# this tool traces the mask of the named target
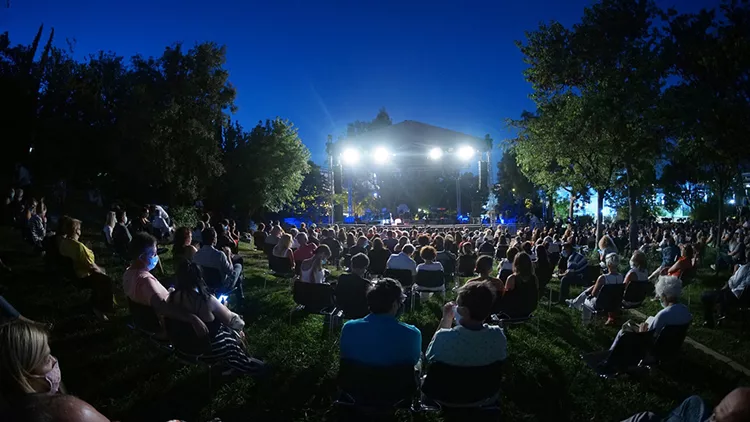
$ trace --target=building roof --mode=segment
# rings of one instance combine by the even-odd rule
[[[356,137],[351,141],[362,146],[373,147],[383,145],[395,152],[419,152],[428,150],[435,147],[439,147],[448,150],[464,145],[471,145],[476,151],[484,152],[491,148],[485,140],[459,132],[411,120],[404,121],[375,131],[365,133]]]

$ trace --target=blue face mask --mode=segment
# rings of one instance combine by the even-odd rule
[[[322,265],[326,265],[327,263],[327,259],[322,259],[321,261]]]
[[[461,316],[458,312],[458,305],[455,305],[453,308],[454,319],[456,323],[456,324],[460,324]]]
[[[157,265],[159,261],[159,256],[155,254],[154,256],[148,258],[147,263],[147,270],[150,271],[154,269]]]

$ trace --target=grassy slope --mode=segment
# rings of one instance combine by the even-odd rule
[[[226,380],[214,375],[213,391],[207,390],[208,376],[205,368],[185,365],[158,350],[125,327],[127,316],[121,289],[117,291],[120,304],[116,317],[108,324],[95,322],[85,309],[87,294],[43,273],[40,260],[4,255],[9,264],[13,265],[15,276],[5,280],[3,294],[27,316],[55,323],[51,347],[60,361],[65,383],[70,391],[90,402],[111,418],[126,421],[163,421],[174,417],[197,422],[220,416],[224,421],[257,420],[321,421],[335,419],[329,403],[334,392],[338,356],[336,342],[322,335],[322,316],[298,316],[289,325],[289,312],[293,305],[287,283],[269,276],[259,253],[245,250],[247,300],[241,310],[247,323],[246,331],[254,354],[268,361],[275,368],[269,378],[260,380],[244,377]],[[576,420],[619,421],[634,412],[644,410],[667,411],[691,394],[698,394],[713,403],[738,384],[747,384],[748,380],[696,350],[685,346],[682,356],[673,364],[642,378],[598,379],[580,360],[579,353],[607,348],[617,330],[598,321],[589,328],[581,327],[579,313],[560,307],[539,309],[539,326],[533,323],[509,330],[509,360],[503,385],[503,410],[506,421]],[[693,327],[689,335],[749,365],[747,341],[734,345],[736,334],[732,328],[713,332]],[[423,304],[419,310],[405,315],[404,320],[421,328],[426,348],[437,324],[442,303],[436,298]],[[119,283],[123,268],[117,268],[97,243],[92,242],[99,261]],[[699,315],[699,293],[704,287],[694,285],[692,305],[698,323],[702,322]],[[3,250],[13,249],[16,244],[8,234],[1,234]],[[650,303],[644,312],[651,314],[657,309]],[[164,260],[164,269],[171,272],[171,262]],[[438,415],[429,415],[428,420],[440,420]],[[707,286],[718,281],[706,279]]]

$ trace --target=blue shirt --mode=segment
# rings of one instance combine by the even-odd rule
[[[588,263],[585,257],[581,254],[577,252],[573,252],[568,258],[567,266],[567,270],[572,274],[581,274],[587,269]]]
[[[663,247],[661,253],[662,251],[662,266],[671,267],[675,262],[677,258],[680,254],[680,249],[673,245],[668,245]]]
[[[365,318],[347,321],[343,326],[340,339],[341,358],[372,366],[387,366],[411,364],[416,365],[420,359],[422,339],[421,332],[414,326],[400,322],[393,316],[389,314],[374,314],[370,313]]]

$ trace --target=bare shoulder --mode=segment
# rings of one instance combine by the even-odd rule
[[[66,395],[61,395],[55,399],[55,412],[58,417],[57,421],[62,422],[109,422],[109,420],[88,403],[74,396]]]

